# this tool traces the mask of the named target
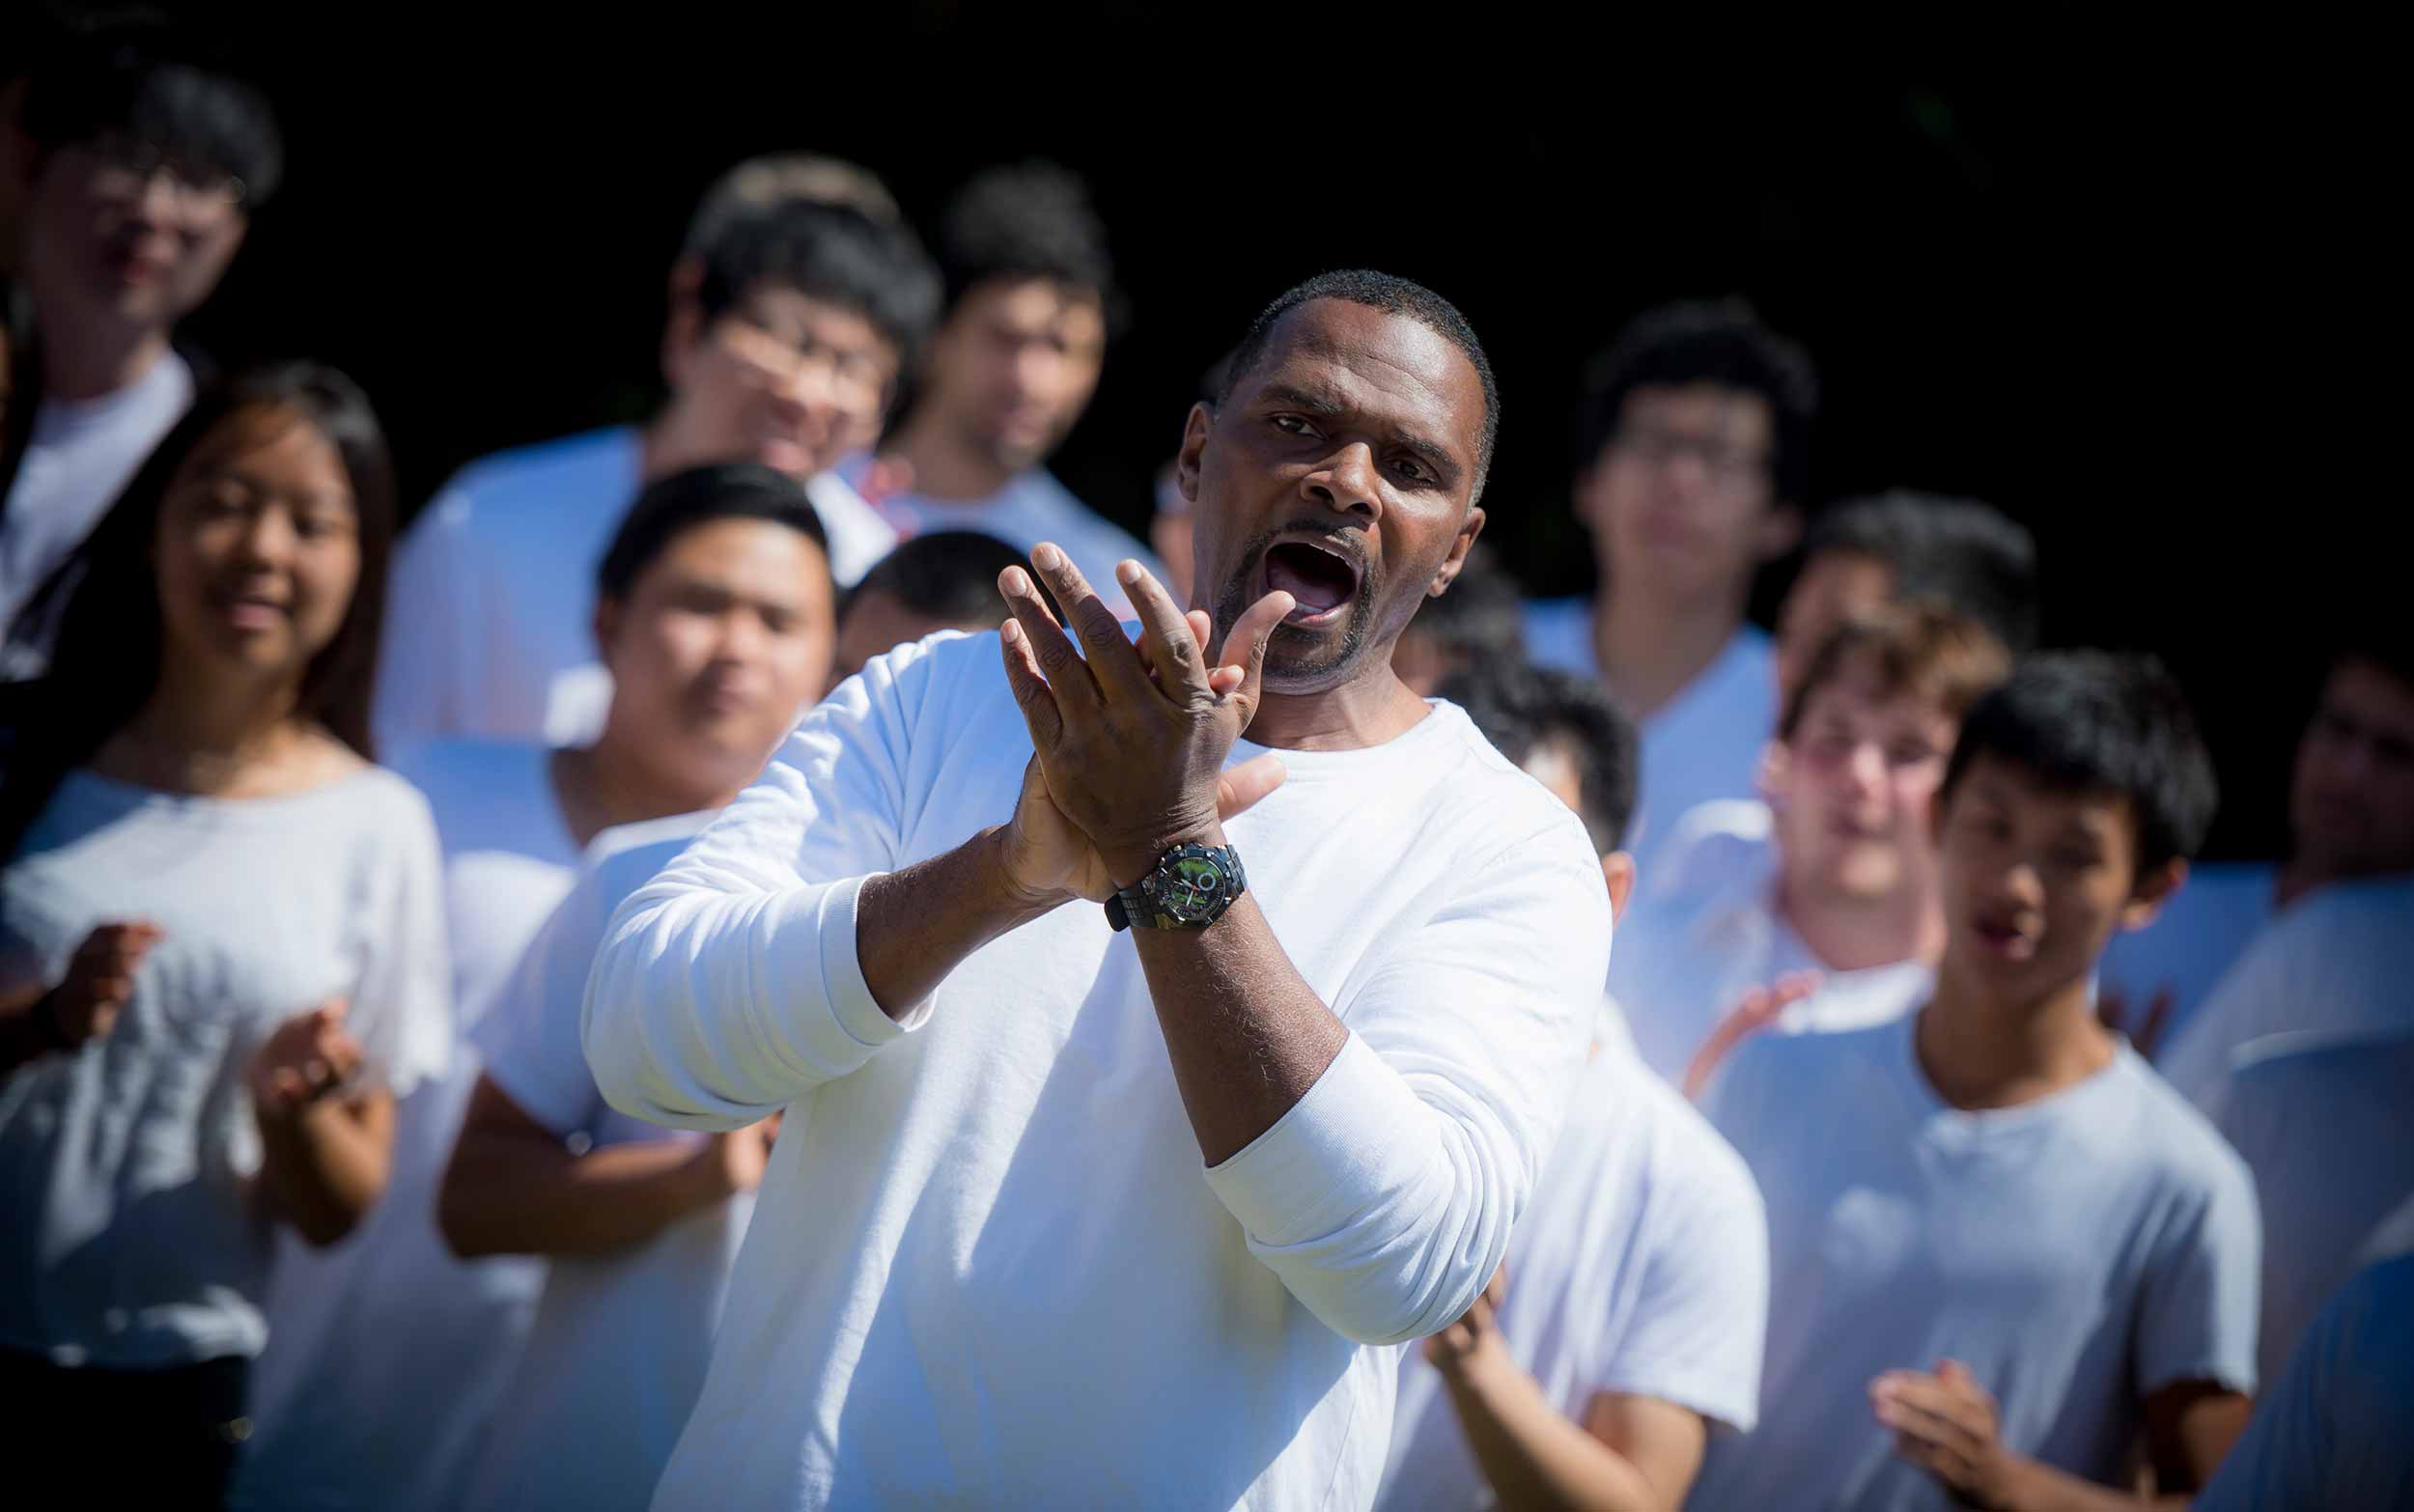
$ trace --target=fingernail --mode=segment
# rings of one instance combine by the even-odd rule
[[[1142,575],[1142,569],[1137,561],[1128,559],[1118,565],[1116,572],[1117,578],[1128,586],[1137,586]]]
[[[1061,553],[1052,545],[1043,543],[1036,546],[1033,552],[1033,561],[1044,570],[1054,570],[1062,565]]]
[[[1001,638],[1009,647],[1021,644],[1021,632],[1019,622],[1009,618],[1003,622],[1000,628]]]

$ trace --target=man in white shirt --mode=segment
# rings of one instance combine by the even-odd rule
[[[1703,1108],[1749,1163],[1767,1203],[1772,1255],[1769,1337],[1757,1431],[1712,1443],[1691,1504],[1702,1508],[1940,1509],[1957,1503],[2007,1509],[2135,1504],[2118,1492],[2140,1436],[2165,1494],[2201,1488],[2244,1422],[2253,1384],[2259,1230],[2251,1180],[2233,1153],[2093,1012],[2093,965],[2115,929],[2141,926],[2178,881],[2215,808],[2213,773],[2175,683],[2144,659],[2075,652],[2033,658],[1969,713],[1936,802],[1947,934],[1932,999],[1919,1012],[1868,1029],[1748,1040],[1710,1087]]]
[[[1642,724],[1642,804],[1632,845],[1644,877],[1678,816],[1706,800],[1752,796],[1759,754],[1779,713],[1769,639],[1744,618],[1758,569],[1794,546],[1807,497],[1807,445],[1817,398],[1812,369],[1802,349],[1771,332],[1739,301],[1662,307],[1635,320],[1594,368],[1581,412],[1575,513],[1591,536],[1602,596],[1534,602],[1527,613],[1527,651],[1539,663],[1600,677]]]
[[[396,553],[374,714],[378,740],[391,753],[430,739],[456,735],[570,746],[594,738],[610,702],[609,679],[595,657],[593,572],[643,484],[708,462],[758,462],[804,481],[829,539],[832,573],[849,584],[893,544],[893,533],[828,468],[873,432],[937,311],[937,275],[908,231],[874,220],[853,206],[791,200],[734,213],[712,212],[713,238],[693,251],[692,293],[675,293],[662,349],[669,401],[645,428],[599,431],[481,460],[464,468],[413,524]]]
[[[22,444],[0,447],[0,630],[93,527],[151,450],[190,406],[193,371],[170,345],[177,324],[211,294],[244,238],[251,215],[273,195],[282,168],[282,143],[268,103],[251,85],[158,33],[136,27],[105,29],[68,44],[30,79],[21,107],[27,169],[21,280],[31,304],[37,384],[8,397],[24,409]],[[36,676],[39,665],[0,667],[0,676]]]
[[[1053,1502],[1362,1508],[1372,1498],[1390,1426],[1396,1350],[1463,1315],[1494,1271],[1561,1118],[1591,1025],[1612,921],[1598,859],[1574,815],[1487,746],[1459,711],[1415,698],[1389,671],[1391,642],[1474,542],[1497,411],[1489,367],[1463,318],[1437,294],[1386,275],[1349,271],[1300,285],[1253,323],[1221,402],[1191,410],[1181,467],[1197,514],[1194,612],[1130,562],[1121,579],[1145,620],[1133,641],[1060,551],[1044,543],[1032,560],[1081,639],[1078,653],[1019,567],[1000,581],[1016,616],[996,638],[941,636],[875,659],[802,721],[764,776],[617,916],[590,981],[583,1044],[601,1089],[622,1112],[681,1127],[732,1130],[794,1106],[762,1188],[703,1394],[657,1496],[657,1507]]]
[[[993,535],[1026,552],[1044,539],[1058,546],[1120,615],[1132,612],[1113,572],[1120,560],[1137,558],[1164,582],[1165,571],[1130,534],[1083,505],[1043,465],[1078,421],[1095,391],[1120,308],[1105,231],[1080,180],[1056,165],[1036,162],[984,171],[960,189],[941,219],[936,245],[949,303],[921,368],[915,399],[883,454],[910,470],[910,488],[879,497],[879,507],[904,536],[955,528]],[[870,462],[865,458],[853,469],[859,482]]]
[[[2316,707],[2299,742],[2288,795],[2289,854],[2285,863],[2238,862],[2199,868],[2153,927],[2117,942],[2104,958],[2102,989],[2109,1015],[2143,1043],[2167,1047],[2154,1056],[2172,1081],[2194,1096],[2224,1073],[2228,1055],[2254,1035],[2242,1027],[2195,1022],[2225,975],[2266,929],[2307,895],[2335,882],[2414,873],[2414,660],[2400,630],[2380,627],[2349,639],[2334,656]],[[2317,1025],[2269,1022],[2261,1032]]]
[[[1696,809],[1662,852],[1661,873],[1642,878],[1653,910],[1622,933],[1609,977],[1644,1062],[1671,1081],[1681,1081],[1723,1020],[1756,989],[1810,972],[1819,976],[1770,1026],[1788,1032],[1858,1026],[1904,1013],[1925,995],[1947,930],[1931,820],[1933,800],[1965,711],[2010,669],[2004,647],[1977,622],[1921,603],[1844,623],[1810,659],[1763,764],[1768,804],[1728,800]]]
[[[1757,1411],[1758,1368],[1767,1296],[1767,1240],[1759,1196],[1739,1158],[1694,1108],[1634,1059],[1630,1045],[1609,1032],[1590,1049],[1575,1101],[1497,1282],[1464,1319],[1403,1356],[1398,1411],[1378,1505],[1386,1509],[1565,1505],[1665,1510],[1681,1504],[1710,1431],[1752,1428]],[[1636,734],[1599,685],[1553,670],[1511,665],[1446,685],[1492,744],[1578,812],[1601,855],[1614,912],[1623,906],[1634,873],[1619,844],[1633,806]]]
[[[2393,1031],[2288,1032],[2255,1042],[2239,1051],[2219,1099],[2218,1127],[2254,1174],[2265,1224],[2259,1370],[2266,1380],[2275,1379],[2305,1328],[2343,1283],[2369,1262],[2414,1249],[2414,1139],[2407,1138],[2408,1109],[2414,1107],[2414,1021]]]

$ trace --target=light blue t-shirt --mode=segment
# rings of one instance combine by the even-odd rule
[[[1703,1108],[1750,1164],[1766,1202],[1771,1243],[1771,1305],[1759,1426],[1748,1436],[1711,1441],[1690,1508],[1945,1509],[1952,1503],[1940,1481],[1894,1454],[1894,1436],[1873,1415],[1867,1387],[1883,1371],[1960,1360],[1999,1401],[2004,1443],[2077,1476],[2107,1483],[2119,1476],[2139,1427],[2141,1399],[2171,1384],[2203,1380],[2252,1391],[2260,1233],[2250,1176],[2206,1122],[2122,1043],[2109,1066],[2076,1085],[2020,1107],[1966,1112],[1942,1103],[1915,1060],[1915,1014],[1864,1030],[1748,1040],[1707,1092]]]

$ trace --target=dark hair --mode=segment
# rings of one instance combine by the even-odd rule
[[[60,36],[55,52],[33,68],[22,106],[21,127],[42,158],[63,148],[126,137],[187,173],[236,180],[244,209],[256,210],[271,199],[283,176],[283,140],[267,98],[235,67],[222,48],[202,42],[191,31],[153,19],[134,19]]]
[[[2333,672],[2351,664],[2369,666],[2385,673],[2410,688],[2414,688],[2414,634],[2409,633],[2403,611],[2393,605],[2383,607],[2373,602],[2375,596],[2357,595],[2355,603],[2345,611],[2347,618],[2330,636],[2328,669]]]
[[[2019,767],[2051,789],[2123,797],[2131,808],[2138,847],[2136,873],[2142,878],[2172,861],[2194,857],[2211,824],[2218,802],[2215,774],[2188,701],[2175,680],[2152,657],[2088,650],[2040,654],[2021,663],[2006,683],[1979,700],[1967,715],[1939,791],[1948,799],[1975,761],[1986,756]]]
[[[1518,661],[1499,661],[1468,667],[1443,680],[1437,695],[1459,706],[1490,743],[1511,763],[1523,768],[1538,748],[1558,740],[1570,743],[1580,770],[1580,813],[1597,853],[1605,856],[1622,847],[1638,800],[1639,737],[1636,725],[1598,683],[1559,670]]]
[[[942,213],[936,240],[950,311],[973,289],[991,280],[1042,278],[1097,297],[1111,333],[1120,330],[1123,315],[1104,223],[1093,207],[1087,186],[1077,175],[1054,163],[1037,159],[987,169],[958,188]]]
[[[693,211],[682,243],[682,257],[698,257],[724,235],[733,220],[784,203],[804,202],[852,208],[877,222],[902,225],[902,215],[892,194],[877,175],[854,163],[815,154],[790,153],[750,157],[729,168],[709,186]]]
[[[1366,269],[1343,269],[1320,274],[1289,289],[1259,312],[1228,357],[1217,405],[1222,405],[1262,361],[1276,325],[1292,311],[1316,299],[1337,299],[1415,321],[1451,343],[1468,358],[1479,378],[1485,408],[1478,438],[1473,499],[1480,500],[1497,440],[1500,404],[1495,374],[1478,338],[1462,313],[1443,296],[1411,280]]]
[[[1005,568],[1025,564],[1024,554],[1003,541],[977,531],[950,530],[912,537],[872,567],[847,597],[849,605],[863,595],[877,592],[890,595],[916,616],[935,624],[961,626],[1001,624],[1008,610],[996,584]]]
[[[708,324],[733,310],[757,288],[769,283],[862,315],[894,348],[902,365],[910,366],[938,319],[939,277],[912,233],[900,225],[883,223],[851,207],[792,199],[730,217],[698,252],[702,273],[696,295],[700,313]]]
[[[810,538],[828,560],[828,534],[800,481],[758,462],[721,462],[692,467],[657,480],[644,488],[622,519],[597,570],[598,597],[604,600],[625,600],[644,572],[682,535],[693,528],[724,518],[758,519],[785,526]]]
[[[2038,592],[2035,544],[2028,529],[1984,502],[1900,490],[1836,504],[1813,521],[1803,547],[1804,564],[1827,554],[1860,555],[1885,564],[1894,575],[1892,598],[1902,602],[1933,602],[1977,619],[2016,657],[2035,650],[2038,634]]]
[[[1873,673],[1882,696],[1908,694],[1935,703],[1949,717],[1958,722],[1980,696],[2002,684],[2013,665],[2011,656],[1984,623],[1930,601],[1895,604],[1872,617],[1845,620],[1818,646],[1782,713],[1778,738],[1790,742],[1797,733],[1813,694],[1859,667]]]
[[[1474,663],[1519,659],[1524,651],[1522,599],[1518,584],[1500,565],[1488,547],[1479,542],[1471,546],[1453,582],[1444,596],[1422,600],[1407,632],[1426,637],[1447,655]]]
[[[1800,505],[1809,502],[1809,436],[1818,406],[1818,386],[1809,354],[1799,345],[1767,329],[1746,301],[1732,298],[1719,301],[1675,303],[1648,310],[1632,321],[1589,367],[1576,425],[1576,467],[1581,471],[1593,467],[1621,426],[1627,398],[1636,390],[1706,384],[1760,398],[1769,406],[1775,438],[1770,470],[1777,501]]]
[[[336,448],[354,495],[359,563],[358,578],[337,632],[305,668],[295,714],[316,721],[361,755],[372,755],[368,711],[385,595],[386,566],[396,522],[395,487],[383,434],[362,391],[341,373],[316,364],[291,363],[246,370],[208,387],[146,460],[86,540],[36,589],[10,629],[11,648],[39,657],[47,640],[47,673],[16,698],[0,807],[0,856],[10,856],[63,777],[135,715],[157,686],[164,634],[153,555],[162,507],[177,473],[229,419],[248,411],[286,409],[313,427]]]

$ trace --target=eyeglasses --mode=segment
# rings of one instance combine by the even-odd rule
[[[841,395],[877,405],[884,395],[891,377],[888,364],[870,352],[828,344],[808,330],[798,329],[793,322],[772,319],[743,308],[731,311],[723,328],[723,343],[776,381],[789,384],[809,370],[822,369]]]
[[[1720,437],[1697,435],[1646,426],[1621,426],[1612,443],[1622,454],[1654,468],[1664,467],[1684,455],[1694,457],[1708,474],[1724,483],[1740,483],[1765,476],[1770,458],[1765,450],[1726,440]]]
[[[171,154],[151,143],[126,137],[105,137],[85,145],[97,163],[89,182],[93,198],[115,204],[137,203],[163,175],[178,207],[187,213],[218,213],[240,208],[247,188],[241,180],[231,174]]]

